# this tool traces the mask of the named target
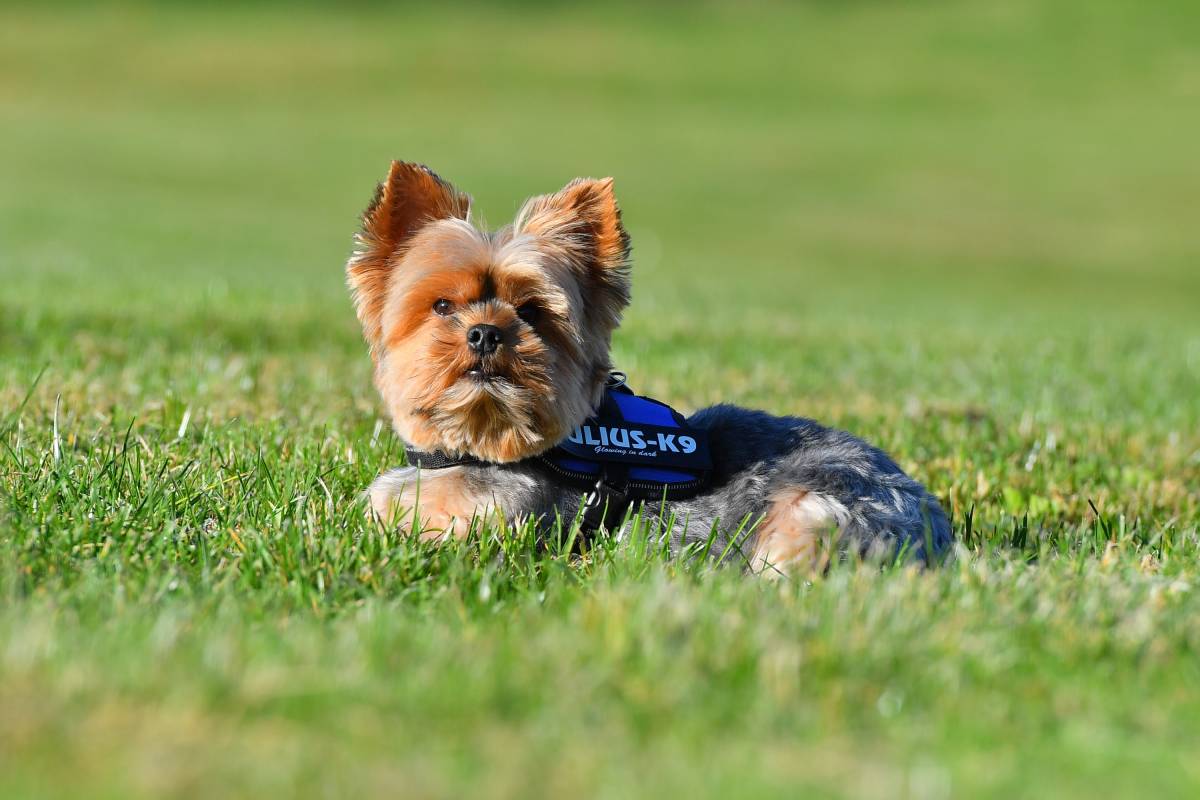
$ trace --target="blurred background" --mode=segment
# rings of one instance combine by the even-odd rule
[[[335,287],[356,215],[392,157],[424,161],[471,193],[492,224],[507,222],[522,197],[552,189],[577,174],[614,175],[636,239],[640,302],[669,286],[705,293],[704,282],[737,274],[721,300],[800,308],[935,305],[952,314],[964,307],[1159,314],[1187,309],[1199,289],[1195,140],[1200,114],[1200,52],[1194,3],[1012,1],[1004,3],[605,4],[590,9],[551,4],[319,7],[267,4],[220,9],[182,4],[9,8],[0,31],[0,144],[5,152],[0,212],[6,275],[14,291],[61,280],[64,295],[89,267],[103,262],[111,282],[170,283],[182,301],[203,292],[265,292],[281,301]]]

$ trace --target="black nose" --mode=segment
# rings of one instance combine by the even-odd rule
[[[498,327],[488,324],[478,324],[471,327],[467,333],[467,342],[471,350],[481,355],[487,355],[496,351],[502,342],[502,332]]]

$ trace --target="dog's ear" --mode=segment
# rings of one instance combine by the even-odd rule
[[[387,177],[378,187],[372,201],[363,214],[361,231],[356,235],[356,249],[346,266],[347,278],[366,340],[374,347],[380,337],[381,315],[387,291],[390,270],[412,236],[425,225],[434,221],[453,217],[467,220],[470,206],[470,197],[458,191],[425,166],[409,162],[393,161]]]
[[[621,213],[614,194],[612,178],[597,179],[577,178],[556,193],[532,198],[525,203],[514,222],[514,232],[548,240],[568,252],[575,264],[587,272],[583,277],[591,282],[591,288],[603,294],[598,310],[604,313],[613,328],[619,320],[620,312],[629,302],[630,285],[629,272],[630,241],[621,219]]]

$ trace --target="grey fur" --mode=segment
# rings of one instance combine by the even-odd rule
[[[951,527],[937,500],[908,475],[885,453],[846,432],[826,427],[808,419],[776,416],[727,404],[701,410],[689,419],[689,425],[708,429],[714,465],[711,487],[700,496],[667,504],[646,504],[645,519],[667,522],[663,516],[676,520],[669,530],[671,552],[676,553],[693,542],[708,543],[709,555],[748,565],[755,543],[753,528],[768,510],[771,495],[794,487],[832,500],[846,509],[838,535],[839,548],[866,554],[904,553],[931,563],[947,552],[952,540]],[[577,516],[581,494],[552,481],[545,471],[526,463],[464,467],[465,479],[482,492],[490,494],[509,520],[537,519],[544,525],[560,518],[568,522]]]

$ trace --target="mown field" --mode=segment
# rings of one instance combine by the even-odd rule
[[[226,12],[182,5],[0,9],[0,796],[823,797],[1194,797],[1200,789],[1200,252],[1196,131],[1200,129],[1200,14],[1192,2],[831,3],[571,9],[548,6],[328,10],[270,4]],[[946,502],[961,542],[953,561],[938,571],[839,565],[823,576],[772,584],[662,554],[652,543],[600,548],[583,562],[510,530],[439,548],[367,524],[358,492],[402,455],[381,415],[341,272],[357,216],[392,157],[423,161],[471,193],[488,221],[505,223],[525,195],[553,190],[577,174],[613,175],[635,246],[635,300],[614,348],[634,387],[689,410],[720,400],[815,417],[878,442]]]

